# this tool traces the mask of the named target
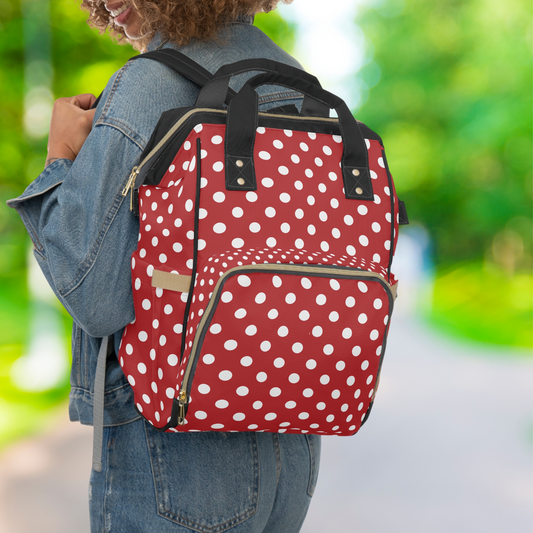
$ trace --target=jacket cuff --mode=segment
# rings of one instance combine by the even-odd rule
[[[7,205],[18,210],[21,203],[25,201],[45,193],[63,182],[66,175],[69,171],[74,161],[67,159],[57,159],[45,168],[41,174],[27,187],[23,194],[16,198],[6,201]]]
[[[73,161],[66,159],[58,159],[45,168],[41,174],[33,181],[19,197],[9,200],[6,202],[9,207],[16,209],[26,228],[36,249],[40,254],[43,250],[40,241],[38,228],[41,214],[39,197],[54,189],[63,182],[71,168]]]

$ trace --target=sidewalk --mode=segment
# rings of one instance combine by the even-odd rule
[[[440,336],[414,323],[398,321],[393,322],[382,374],[382,381],[371,416],[359,434],[351,438],[323,439],[324,451],[316,497],[302,533],[344,532],[351,533],[531,533],[533,529],[533,476],[532,431],[533,365],[530,359],[513,357],[510,350],[466,344]]]
[[[351,438],[324,438],[321,471],[315,497],[302,533],[478,533],[530,533],[533,529],[532,426],[533,364],[531,359],[517,357],[513,350],[464,343],[440,336],[411,320],[393,320],[379,393],[371,416],[359,434]],[[0,456],[0,533],[88,533],[87,488],[91,464],[92,429],[68,422],[65,408],[64,416],[49,434],[17,444]]]

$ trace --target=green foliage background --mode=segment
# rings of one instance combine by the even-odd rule
[[[420,223],[429,230],[437,272],[430,321],[447,331],[486,342],[520,346],[532,346],[532,145],[532,4],[527,0],[432,0],[377,0],[357,19],[368,41],[367,62],[358,75],[362,81],[364,103],[356,116],[382,134],[399,196],[406,202],[411,223]]]
[[[397,176],[397,189],[408,205],[411,217],[425,224],[433,237],[437,264],[480,259],[491,249],[494,237],[507,228],[519,234],[525,248],[515,268],[531,268],[531,213],[532,191],[531,156],[532,106],[531,71],[531,2],[524,0],[432,0],[390,0],[375,9],[370,9],[358,20],[373,48],[369,52],[369,62],[360,73],[368,91],[368,100],[359,113],[360,120],[373,124],[383,135],[391,164]]]

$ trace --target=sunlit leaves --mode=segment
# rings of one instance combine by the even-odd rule
[[[531,221],[531,58],[527,43],[531,38],[531,5],[524,0],[471,0],[467,2],[455,0],[384,0],[375,3],[377,9],[369,9],[358,21],[370,43],[369,65],[359,73],[370,88],[375,80],[375,63],[381,70],[380,80],[370,91],[366,103],[356,115],[382,135],[400,196],[405,200],[412,220],[421,222],[428,227],[434,239],[438,262],[488,257],[494,238],[517,214]],[[525,256],[519,267],[531,264],[531,232],[524,237]]]

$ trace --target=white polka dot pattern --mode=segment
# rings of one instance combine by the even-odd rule
[[[349,412],[357,412],[360,400],[354,395],[360,389],[367,399],[365,404],[368,409],[370,390],[374,388],[381,358],[375,355],[385,336],[384,318],[389,310],[387,292],[378,281],[366,282],[364,292],[357,280],[337,279],[332,284],[329,278],[312,276],[305,279],[312,284],[312,288],[325,296],[326,303],[322,306],[302,296],[289,306],[286,302],[287,296],[302,291],[302,277],[294,275],[275,274],[280,280],[274,285],[272,273],[259,272],[247,275],[250,281],[243,292],[238,275],[229,276],[222,291],[240,296],[220,301],[210,322],[222,325],[220,330],[208,329],[203,342],[202,353],[216,354],[208,366],[200,357],[195,375],[202,377],[193,381],[188,417],[194,417],[197,410],[209,414],[202,423],[195,419],[194,429],[208,431],[213,423],[223,423],[226,429],[246,431],[251,419],[261,418],[261,430],[277,432],[280,422],[287,420],[284,405],[293,401],[294,417],[288,432],[314,431],[309,424],[319,424],[320,431],[327,434],[352,434],[351,423],[337,417],[343,405]],[[234,413],[244,413],[242,420],[231,418],[231,426],[219,416],[216,403],[223,400]],[[354,309],[337,298],[337,289],[344,297],[356,300],[355,317],[364,310],[369,319],[363,325],[354,320]],[[248,310],[246,317],[236,322],[226,320],[244,308]],[[354,347],[358,342],[364,345],[368,359]],[[335,314],[335,321],[321,326],[330,314]],[[266,301],[258,303],[257,294],[264,294],[267,289]],[[211,383],[209,394],[202,392],[205,383]],[[246,330],[252,326],[257,332],[252,336],[247,335]],[[273,308],[278,312],[274,319],[268,317]],[[318,408],[316,398],[327,399]],[[293,337],[286,334],[293,329],[299,333]],[[299,318],[304,312],[310,316],[306,321]],[[379,309],[373,304],[378,300],[384,303]],[[297,417],[304,412],[313,415],[306,418]],[[269,322],[269,330],[260,326]],[[228,373],[229,379],[221,377],[224,372]],[[335,418],[329,421],[327,417],[333,414]]]
[[[234,267],[266,264],[346,267],[353,273],[370,272],[387,281],[389,264],[397,239],[397,216],[391,216],[391,201],[398,202],[384,166],[382,148],[378,141],[366,140],[376,201],[345,200],[339,167],[343,149],[341,137],[259,127],[254,148],[255,171],[258,185],[256,192],[225,191],[223,178],[225,125],[204,124],[193,129],[158,186],[142,186],[139,192],[140,228],[138,247],[132,258],[132,286],[137,319],[126,327],[118,359],[134,391],[138,410],[156,427],[165,427],[170,419],[173,401],[180,389],[198,329],[204,332],[190,389],[186,424],[168,430],[189,431],[261,431],[349,435],[357,432],[373,399],[389,322],[390,306],[388,293],[378,279],[350,279],[306,273],[244,271],[228,276],[222,289],[216,287],[221,276]],[[201,164],[201,190],[197,270],[186,331],[183,326],[188,294],[152,287],[151,280],[154,269],[191,276],[194,258],[194,208],[197,168]],[[201,159],[196,152],[196,139],[201,139]],[[185,351],[180,362],[182,335],[185,335]],[[391,286],[397,282],[391,274]]]

